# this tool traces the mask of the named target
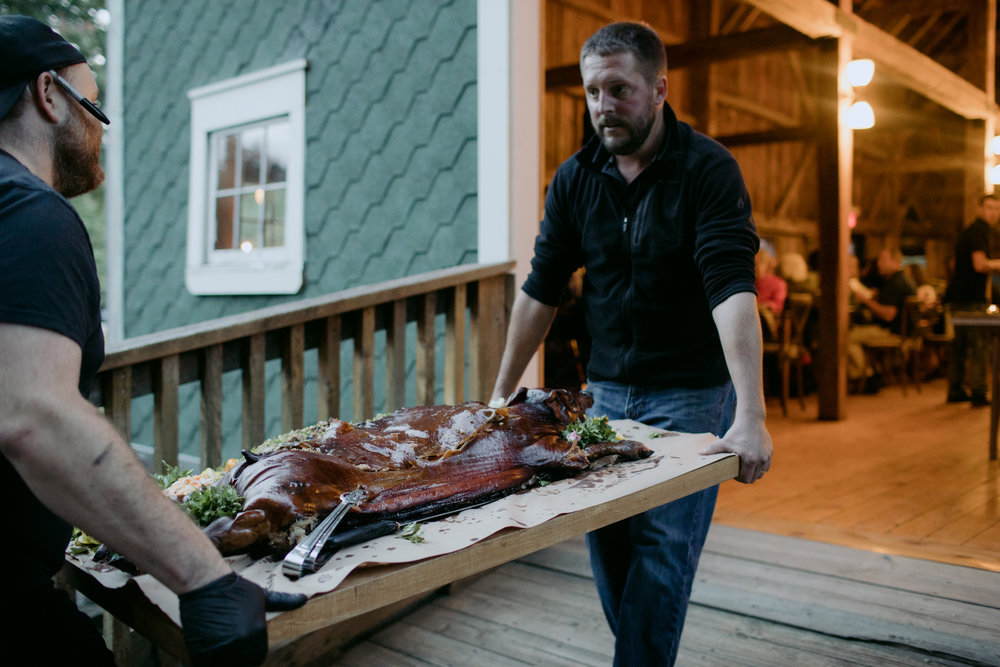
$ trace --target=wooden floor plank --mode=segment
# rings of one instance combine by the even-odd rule
[[[906,647],[892,646],[871,642],[849,641],[817,632],[811,632],[734,613],[709,607],[695,603],[691,605],[678,656],[677,664],[681,667],[688,665],[706,665],[754,667],[772,667],[776,665],[793,665],[797,667],[880,666],[924,666],[931,664],[941,667],[954,667],[969,664],[935,655],[931,661],[927,654]]]
[[[944,402],[946,384],[940,379],[924,384],[921,394],[884,391],[876,396],[849,396],[846,420],[831,422],[817,421],[815,397],[807,397],[807,411],[792,410],[786,418],[774,411],[767,418],[775,449],[772,470],[759,482],[750,486],[731,482],[721,485],[715,520],[720,523],[799,536],[847,546],[919,557],[1000,571],[1000,530],[997,515],[1000,491],[998,462],[988,460],[986,442],[990,411]],[[983,503],[958,512],[954,508],[959,498],[986,483]],[[928,526],[926,535],[915,534],[918,525]]]
[[[1000,638],[995,630],[1000,624],[1000,610],[959,603],[905,591],[899,591],[806,572],[742,561],[736,558],[703,560],[691,598],[699,604],[725,609],[761,619],[845,638],[867,641],[891,641],[935,654],[939,653],[991,664],[1000,664]]]
[[[973,604],[1000,607],[1000,597],[997,593],[998,575],[991,571],[845,547],[780,535],[774,535],[762,540],[759,532],[731,527],[716,523],[711,528],[705,546],[705,554],[739,554],[741,558],[791,568],[807,567],[809,571],[880,585]]]
[[[427,631],[447,636],[458,641],[475,645],[530,664],[566,667],[572,665],[590,665],[598,667],[606,664],[609,656],[605,653],[596,653],[584,649],[572,642],[559,641],[541,628],[535,628],[535,632],[522,631],[481,616],[457,611],[441,606],[429,606],[426,610],[411,615],[406,621]]]
[[[373,636],[370,641],[397,652],[415,657],[435,665],[488,665],[500,667],[516,667],[533,664],[503,654],[488,650],[474,644],[455,640],[448,636],[428,631],[403,619]],[[418,610],[412,614],[422,613]]]

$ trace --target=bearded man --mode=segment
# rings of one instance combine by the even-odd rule
[[[762,347],[755,292],[755,254],[759,246],[747,192],[737,162],[722,146],[679,121],[667,103],[666,54],[660,37],[645,24],[617,23],[603,27],[582,45],[580,66],[594,138],[558,168],[548,191],[530,274],[515,301],[507,342],[493,394],[495,400],[511,393],[550,325],[569,275],[584,266],[582,299],[592,344],[587,388],[596,398],[591,414],[632,419],[676,432],[712,432],[721,438],[701,453],[735,452],[740,457],[739,481],[752,484],[770,468],[772,445],[766,429],[761,367]],[[670,665],[675,660],[695,571],[714,508],[718,488],[714,487],[588,534],[592,566],[605,613],[616,639],[615,665]]]
[[[191,665],[259,665],[268,652],[264,611],[303,605],[304,597],[274,595],[237,576],[200,529],[162,495],[126,442],[84,397],[104,358],[99,286],[93,252],[86,229],[67,198],[95,189],[105,177],[99,163],[103,126],[110,122],[95,104],[99,88],[82,54],[49,27],[25,16],[0,16],[0,244],[5,249],[0,258],[0,504],[16,521],[28,546],[2,550],[0,569],[8,573],[5,596],[10,611],[0,629],[0,640],[11,664],[115,664],[96,628],[51,581],[61,567],[72,524],[101,540],[179,594],[181,617]]]

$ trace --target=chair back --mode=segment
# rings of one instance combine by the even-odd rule
[[[804,347],[804,335],[812,309],[814,297],[809,293],[792,292],[788,295],[783,313],[787,321],[786,346],[797,351]]]

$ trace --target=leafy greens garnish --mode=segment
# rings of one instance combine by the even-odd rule
[[[398,537],[400,539],[406,539],[415,544],[424,543],[425,539],[422,533],[423,531],[423,525],[417,521],[404,526]]]
[[[180,466],[172,466],[163,461],[165,472],[161,473],[155,473],[152,475],[154,479],[159,485],[161,489],[166,489],[179,479],[193,475],[193,470],[181,470]]]
[[[200,525],[205,526],[224,515],[232,517],[242,510],[245,499],[237,492],[235,488],[227,484],[222,484],[215,486],[208,486],[190,493],[180,505],[181,509]]]
[[[612,441],[619,439],[617,434],[609,424],[607,416],[601,416],[570,423],[561,433],[562,438],[570,442],[577,442],[582,448],[597,443]]]

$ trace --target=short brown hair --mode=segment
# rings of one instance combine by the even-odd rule
[[[651,84],[660,76],[666,74],[667,64],[665,48],[658,34],[648,24],[632,22],[619,22],[606,25],[588,38],[581,49],[580,60],[581,66],[585,58],[592,55],[605,56],[621,53],[632,53],[638,62],[644,78]]]

